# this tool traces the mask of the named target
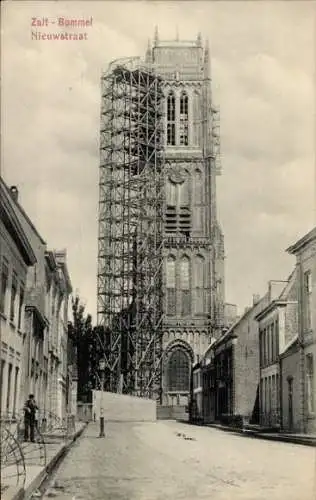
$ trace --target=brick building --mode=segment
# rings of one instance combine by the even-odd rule
[[[17,193],[13,188],[12,193],[0,177],[0,256],[1,274],[0,293],[1,361],[1,388],[0,392],[1,416],[13,417],[17,416],[23,404],[24,394],[19,390],[23,379],[23,355],[26,335],[24,317],[25,295],[28,269],[36,263],[35,253],[15,212],[15,203],[12,197]]]
[[[68,306],[68,298],[71,291],[71,286],[67,269],[65,252],[56,252],[48,251],[46,243],[41,236],[19,202],[17,188],[14,186],[7,190],[10,196],[12,210],[22,229],[29,244],[34,250],[35,260],[34,264],[28,268],[23,289],[25,294],[24,305],[24,328],[23,345],[21,351],[21,383],[20,387],[21,401],[26,399],[30,393],[34,394],[41,411],[50,411],[59,417],[65,416],[66,407],[67,346]],[[20,404],[19,411],[24,404]]]
[[[282,357],[282,402],[283,426],[297,431],[311,433],[316,433],[316,410],[315,387],[316,333],[316,226],[313,229],[294,244],[286,250],[296,257],[297,287],[298,313],[298,326],[297,337],[289,347]]]
[[[195,399],[196,414],[203,423],[218,421],[229,423],[234,420],[259,422],[259,347],[258,324],[255,317],[267,303],[267,298],[254,295],[252,307],[246,309],[243,315],[239,318],[228,328],[224,329],[221,337],[211,343],[199,362],[193,369],[193,386],[190,398]]]
[[[279,427],[281,406],[280,399],[280,377],[279,356],[293,340],[297,333],[297,273],[294,271],[287,282],[281,281],[270,281],[267,296],[267,303],[263,310],[259,312],[256,317],[259,327],[260,361],[260,425],[267,427]]]
[[[211,384],[214,388],[215,404],[215,419],[221,421],[229,421],[233,417],[239,416],[244,421],[258,422],[259,416],[259,348],[258,325],[255,317],[262,309],[266,303],[266,297],[261,298],[254,294],[253,301],[253,305],[246,309],[244,313],[214,345],[214,361],[215,369],[214,373],[215,379]]]
[[[69,399],[67,392],[67,378],[68,366],[67,362],[68,342],[68,307],[69,297],[72,289],[66,262],[66,251],[47,251],[45,255],[46,263],[46,312],[49,326],[48,337],[48,351],[49,379],[46,406],[47,410],[61,418],[65,416],[67,410],[66,404]]]

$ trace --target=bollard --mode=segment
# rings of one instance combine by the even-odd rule
[[[104,412],[102,412],[100,416],[100,432],[99,437],[105,437],[104,426],[104,417],[102,413]]]

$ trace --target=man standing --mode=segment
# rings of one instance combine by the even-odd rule
[[[30,437],[30,442],[34,442],[35,417],[36,410],[38,410],[38,406],[36,404],[33,394],[30,394],[29,397],[26,402],[24,408],[24,441],[28,441]]]

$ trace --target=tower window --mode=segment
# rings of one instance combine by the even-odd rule
[[[173,93],[168,94],[167,103],[167,145],[174,145],[176,144],[175,123],[175,97]]]
[[[168,256],[166,263],[166,284],[167,306],[166,311],[168,316],[174,316],[176,313],[176,259],[172,256]]]
[[[185,256],[181,259],[180,264],[180,280],[181,302],[181,316],[187,316],[191,315],[191,295],[190,286],[191,278],[190,280],[191,269],[190,262],[189,258]]]
[[[180,135],[180,145],[188,145],[188,97],[186,93],[182,93],[180,97],[180,124],[179,122],[180,131],[179,129]]]
[[[194,260],[195,266],[194,278],[195,284],[195,314],[204,314],[205,310],[205,285],[206,275],[205,260],[203,256],[197,255]]]
[[[190,237],[192,227],[190,201],[190,190],[188,178],[181,184],[175,184],[168,179],[166,180],[166,203],[165,218],[164,220],[166,233],[180,233],[188,237]]]

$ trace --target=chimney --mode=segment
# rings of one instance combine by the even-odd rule
[[[17,186],[11,186],[10,189],[11,195],[14,201],[17,202],[18,202],[18,190]]]
[[[258,294],[253,294],[253,306],[254,306],[260,302],[260,295]]]

